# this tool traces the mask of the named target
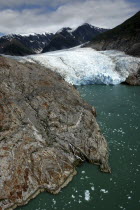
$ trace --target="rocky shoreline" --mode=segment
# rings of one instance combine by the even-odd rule
[[[139,86],[140,84],[140,69],[136,72],[138,73],[134,73],[130,75],[129,76],[126,80],[125,83],[126,84],[134,86]]]
[[[40,65],[32,63],[20,63],[8,58],[1,57],[0,58],[0,155],[1,159],[0,164],[0,210],[8,209],[12,209],[25,204],[39,193],[45,190],[51,193],[57,193],[72,180],[72,178],[76,173],[76,166],[86,161],[100,166],[101,171],[106,172],[110,172],[110,168],[108,164],[108,159],[109,155],[107,142],[101,133],[95,117],[96,113],[95,109],[80,98],[79,94],[75,88],[66,82],[56,73],[51,71]]]

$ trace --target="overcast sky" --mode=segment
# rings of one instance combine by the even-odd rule
[[[121,23],[125,20],[130,17],[138,11],[140,10],[140,0],[0,0],[0,33],[4,34],[15,33],[29,33],[36,32],[34,33],[49,32],[55,32],[63,27],[75,27],[84,23],[89,23],[96,26],[106,28],[112,28]]]

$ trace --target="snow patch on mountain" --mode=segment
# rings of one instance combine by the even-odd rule
[[[42,32],[38,33],[25,33],[17,34],[24,37],[34,36],[43,35],[51,35],[51,33],[47,32]]]
[[[98,52],[90,48],[74,48],[67,50],[63,50],[52,52],[37,55],[33,55],[24,57],[18,57],[18,61],[19,60],[23,62],[27,61],[32,62],[36,62],[58,73],[68,82],[75,85],[98,84],[115,85],[120,83],[126,80],[130,73],[135,72],[140,68],[140,58],[137,58],[125,55],[123,52],[113,51],[104,51]]]

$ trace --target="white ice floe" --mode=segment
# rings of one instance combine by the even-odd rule
[[[85,193],[85,200],[88,201],[90,200],[90,194],[89,190],[86,190]]]
[[[94,185],[93,187],[92,185],[91,190],[94,191],[95,189]]]
[[[22,57],[14,57],[22,62],[28,61],[31,62],[36,62],[58,73],[68,82],[75,85],[98,84],[111,84],[115,85],[120,83],[126,80],[126,79],[130,73],[135,72],[140,68],[140,58],[137,58],[126,55],[122,52],[114,51],[102,51],[98,52],[90,48],[75,48],[70,49],[52,52]]]
[[[107,192],[108,194],[108,190],[102,189],[99,191],[102,192],[106,194]]]
[[[53,204],[55,205],[56,204],[56,200],[54,199],[52,199]]]

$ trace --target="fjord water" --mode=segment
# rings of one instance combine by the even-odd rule
[[[77,88],[83,98],[90,104],[95,106],[97,111],[97,120],[100,125],[101,129],[109,144],[110,152],[110,163],[112,170],[112,174],[106,174],[99,171],[97,166],[92,165],[88,163],[84,164],[77,169],[78,173],[74,178],[72,182],[57,195],[52,195],[48,193],[42,193],[33,200],[29,202],[29,204],[23,207],[17,208],[24,210],[63,210],[67,209],[74,210],[89,210],[93,209],[98,210],[116,210],[120,209],[125,210],[140,210],[140,87],[133,87],[122,85],[111,86],[97,85],[88,85],[86,86],[79,86]]]

